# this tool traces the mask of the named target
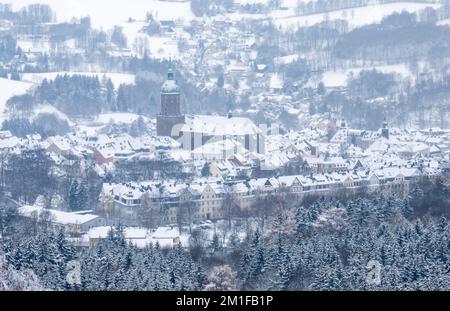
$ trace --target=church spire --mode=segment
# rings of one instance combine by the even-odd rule
[[[167,79],[170,80],[174,80],[174,74],[172,64],[172,60],[170,57],[169,62],[168,77]]]
[[[162,87],[161,92],[163,94],[178,94],[180,93],[180,89],[176,82],[174,78],[174,73],[172,65],[172,61],[170,59],[169,66],[169,67],[167,75],[167,79],[164,83]]]

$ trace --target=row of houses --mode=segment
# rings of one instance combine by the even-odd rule
[[[388,191],[397,192],[406,196],[411,189],[411,185],[422,176],[431,174],[418,167],[406,166],[402,167],[388,167],[371,171],[365,171],[361,170],[343,173],[312,174],[308,176],[300,175],[253,179],[242,181],[226,181],[222,178],[202,178],[190,183],[184,183],[167,181],[120,184],[103,184],[102,198],[111,198],[117,210],[131,217],[136,216],[142,205],[144,195],[161,212],[162,222],[167,224],[179,222],[180,207],[190,207],[190,221],[216,220],[225,218],[225,204],[234,204],[242,210],[250,209],[259,198],[271,195],[285,195],[290,194],[294,200],[301,201],[305,195],[314,194],[324,194],[333,195],[344,189],[356,190],[362,188],[373,190],[383,188]]]

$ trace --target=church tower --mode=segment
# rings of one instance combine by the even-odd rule
[[[167,79],[162,86],[161,91],[161,111],[157,118],[157,136],[169,136],[173,138],[180,138],[177,134],[173,135],[173,129],[176,125],[185,124],[185,116],[181,114],[180,88],[179,87],[174,79],[174,75],[173,70],[171,65],[168,72]]]
[[[381,133],[383,138],[389,139],[390,135],[389,127],[388,123],[385,118],[382,126],[382,128]]]

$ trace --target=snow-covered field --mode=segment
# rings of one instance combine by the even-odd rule
[[[168,36],[163,37],[157,36],[150,36],[140,30],[149,24],[141,20],[137,20],[132,22],[126,21],[127,22],[118,23],[118,26],[122,27],[123,31],[127,38],[128,48],[138,56],[142,56],[144,47],[150,57],[158,59],[171,57],[175,59],[179,57],[179,51],[177,41]],[[189,37],[189,34],[179,30],[177,30],[177,36],[180,35],[185,37]]]
[[[17,46],[21,48],[22,50],[26,52],[41,53],[47,53],[51,50],[49,41],[35,40],[18,40],[17,42]]]
[[[445,20],[441,20],[437,22],[437,25],[442,26],[450,26],[450,19],[443,19]]]
[[[380,5],[375,5],[357,8],[333,11],[333,12],[303,16],[296,16],[293,13],[290,17],[284,16],[276,16],[276,10],[272,15],[274,22],[276,25],[285,29],[295,28],[301,26],[310,26],[327,20],[347,20],[352,28],[380,22],[384,17],[396,12],[406,11],[410,13],[417,12],[427,7],[439,8],[440,4],[413,3],[405,1],[406,2],[392,3]],[[288,11],[294,10],[293,8]]]
[[[400,75],[405,78],[414,78],[411,72],[406,65],[402,64],[397,65],[375,66],[371,67],[361,68],[353,68],[345,70],[333,71],[328,71],[323,74],[322,81],[326,87],[339,87],[346,86],[348,77],[352,75],[354,76],[358,75],[360,71],[365,70],[370,70],[375,69],[381,72],[386,73],[396,73]]]
[[[169,57],[176,59],[179,55],[179,51],[177,41],[171,39],[166,37],[149,37],[149,42],[150,54],[152,58],[163,59]]]
[[[22,80],[30,83],[39,84],[45,79],[49,80],[53,80],[59,75],[61,76],[66,74],[70,76],[73,75],[80,75],[93,77],[97,76],[101,81],[105,75],[108,78],[110,78],[115,87],[118,88],[122,84],[135,84],[135,76],[130,74],[116,73],[108,73],[86,72],[50,72],[48,73],[27,73],[22,75]]]
[[[55,107],[51,105],[45,104],[47,105],[40,105],[38,106],[34,109],[32,119],[35,119],[39,114],[44,113],[53,114],[59,118],[59,119],[67,121],[68,125],[70,126],[74,126],[75,124],[68,116],[59,110]]]
[[[312,1],[314,0],[282,0],[281,3],[281,7],[294,8],[296,7],[299,2],[307,3]],[[249,4],[266,4],[270,1],[268,0],[235,0],[234,2],[238,4],[244,5]]]
[[[22,95],[32,88],[33,84],[19,81],[15,81],[7,79],[0,78],[0,121],[3,121],[6,102],[13,96],[18,95]]]
[[[27,5],[38,2],[50,5],[56,12],[58,21],[69,21],[74,17],[91,16],[93,26],[98,28],[109,29],[116,25],[123,25],[130,17],[136,20],[143,20],[147,12],[152,13],[154,17],[160,20],[168,19],[189,21],[197,18],[191,11],[189,1],[175,2],[152,0],[133,0],[132,4],[124,0],[40,0],[3,0],[2,2],[12,4],[14,9],[18,9]],[[344,19],[349,21],[350,25],[355,27],[378,22],[387,15],[404,10],[410,12],[416,12],[427,7],[437,8],[441,4],[432,4],[408,2],[408,1],[343,10],[339,10],[327,13],[304,16],[296,16],[295,12],[298,0],[284,0],[281,5],[282,9],[272,11],[269,15],[232,13],[226,15],[233,20],[240,20],[244,18],[252,18],[257,19],[272,18],[276,25],[283,27],[284,29],[317,24],[327,19],[331,20]],[[241,4],[267,3],[268,0],[235,0]],[[312,0],[300,0],[306,3]]]
[[[241,14],[237,12],[226,15],[230,19],[236,21],[244,19],[272,19],[274,24],[284,30],[294,30],[299,27],[311,26],[327,20],[331,21],[336,20],[346,20],[351,28],[355,28],[374,23],[378,23],[385,17],[396,12],[400,12],[405,11],[410,13],[414,13],[422,10],[428,7],[438,8],[441,4],[422,3],[408,2],[408,1],[378,5],[372,5],[350,9],[338,10],[326,13],[315,14],[299,16],[296,12],[297,0],[284,0],[282,7],[284,9],[274,10],[269,15],[261,14]],[[246,0],[241,0],[240,2],[248,2]],[[254,0],[255,2],[264,2],[262,1]],[[248,0],[249,3],[254,1]],[[303,1],[308,3],[308,0]]]
[[[27,5],[38,3],[49,4],[56,12],[58,21],[69,21],[74,17],[78,17],[90,15],[92,20],[93,27],[108,29],[131,18],[141,20],[145,18],[146,12],[152,13],[156,18],[161,20],[170,19],[178,19],[191,20],[195,17],[191,11],[189,2],[173,2],[153,0],[134,0],[130,1],[120,0],[3,0],[2,3],[8,3],[12,4],[14,9],[19,9]]]

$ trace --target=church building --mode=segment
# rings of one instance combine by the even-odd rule
[[[198,159],[198,154],[204,154],[204,159],[225,159],[229,157],[231,153],[240,153],[248,151],[261,154],[265,154],[265,133],[248,118],[228,116],[188,115],[181,114],[180,89],[175,80],[172,68],[169,68],[168,77],[162,86],[161,93],[161,112],[157,117],[157,135],[171,137],[179,141],[182,145],[184,150],[192,151]]]

